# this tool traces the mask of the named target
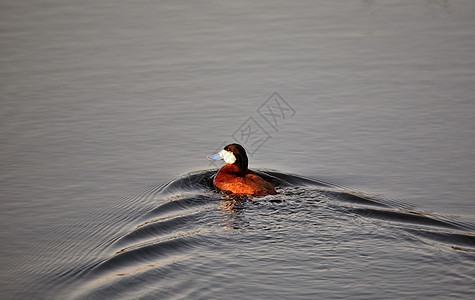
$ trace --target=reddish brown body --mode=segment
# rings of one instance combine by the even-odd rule
[[[237,195],[247,195],[258,196],[273,195],[277,194],[273,186],[250,170],[242,171],[240,168],[233,164],[227,164],[221,168],[214,179],[215,187],[221,190],[227,191]]]

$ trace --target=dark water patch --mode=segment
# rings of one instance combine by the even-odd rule
[[[104,277],[92,282],[82,291],[70,298],[77,299],[162,299],[175,298],[186,299],[180,295],[185,295],[195,288],[196,279],[188,273],[189,269],[187,265],[193,264],[186,255],[176,255],[158,262],[147,264],[135,269],[131,269],[128,273],[119,273]]]
[[[314,179],[307,178],[299,175],[292,174],[269,170],[258,169],[256,170],[252,170],[264,179],[269,182],[275,186],[279,187],[290,186],[303,186],[307,185],[323,187],[334,187],[335,185]]]
[[[192,237],[200,232],[198,231],[191,231],[189,232],[184,232],[164,241],[145,243],[131,248],[125,248],[117,253],[109,259],[98,265],[91,271],[88,275],[97,280],[97,276],[108,277],[112,274],[119,276],[122,276],[128,272],[123,270],[136,270],[141,269],[141,266],[145,266],[157,261],[165,259],[172,255],[176,255],[199,244],[199,239]]]
[[[439,227],[443,228],[452,229],[464,230],[466,228],[461,224],[456,224],[452,222],[445,220],[439,220],[432,216],[427,216],[422,213],[414,212],[405,212],[390,210],[381,210],[365,208],[352,208],[351,212],[365,217],[383,220],[391,222],[411,224],[414,225],[421,225],[429,227]]]
[[[404,229],[408,232],[417,236],[450,245],[454,250],[464,250],[469,251],[475,253],[475,234],[467,232],[463,233],[449,232],[430,230],[422,229]]]
[[[145,222],[151,219],[156,218],[160,216],[165,216],[174,213],[202,206],[219,199],[218,197],[212,198],[213,194],[207,195],[198,195],[187,195],[186,198],[183,194],[182,196],[178,195],[172,200],[167,199],[170,202],[167,202],[154,208],[145,214],[141,220],[145,220]]]
[[[134,230],[117,241],[116,244],[118,246],[128,245],[132,243],[136,243],[147,239],[156,238],[159,236],[179,231],[184,229],[197,220],[201,214],[197,213],[183,216],[171,217],[167,217],[163,219],[158,219],[151,220],[137,226]]]
[[[189,192],[196,191],[194,192],[204,191],[208,190],[213,187],[213,177],[218,171],[214,169],[212,170],[208,170],[196,172],[192,172],[172,181],[165,185],[160,189],[160,193],[165,194],[172,194],[178,192],[178,193]]]
[[[353,204],[369,206],[387,207],[389,206],[381,202],[381,200],[375,199],[371,199],[365,196],[359,195],[352,193],[344,191],[343,191],[322,190],[322,194],[333,200],[335,200],[349,203]]]

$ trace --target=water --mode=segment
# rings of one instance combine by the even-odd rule
[[[268,196],[250,201],[223,198],[208,189],[216,170],[189,174],[161,188],[150,190],[129,200],[133,203],[140,203],[141,212],[135,220],[128,221],[111,240],[102,243],[103,257],[94,258],[80,274],[67,272],[55,280],[52,285],[73,282],[81,287],[70,296],[81,299],[124,298],[249,298],[281,297],[286,298],[312,298],[318,295],[345,297],[350,295],[364,297],[398,297],[419,295],[422,287],[430,288],[424,295],[436,296],[450,291],[452,296],[469,297],[473,281],[460,279],[470,274],[474,261],[470,257],[475,245],[475,237],[468,232],[473,226],[440,217],[408,211],[401,207],[392,207],[390,203],[332,185],[278,172],[261,172],[278,188],[279,196]],[[377,289],[368,289],[368,283],[376,284]],[[434,282],[444,282],[445,286],[434,286]],[[421,278],[414,282],[415,275]],[[450,265],[464,265],[454,268]]]
[[[0,154],[1,296],[7,299],[34,298],[242,298],[383,298],[473,298],[474,272],[474,139],[475,7],[472,1],[372,1],[328,3],[246,2],[233,3],[207,2],[193,4],[147,1],[79,1],[41,1],[30,3],[3,0],[0,11],[0,92],[1,101]],[[280,195],[236,203],[219,197],[203,182],[213,174],[202,170],[215,169],[204,157],[238,136],[242,124],[259,124],[269,137],[250,158],[250,168],[271,169]],[[296,113],[279,119],[273,128],[257,110],[276,91]],[[250,116],[255,123],[245,123]]]

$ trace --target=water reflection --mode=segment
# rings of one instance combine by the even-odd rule
[[[244,220],[242,215],[245,208],[246,210],[246,203],[250,200],[242,199],[223,199],[217,207],[218,211],[222,212],[222,217],[220,220],[224,223],[223,230],[239,229],[244,227],[248,222]]]

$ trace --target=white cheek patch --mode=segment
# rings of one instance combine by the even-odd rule
[[[236,159],[233,153],[225,150],[222,150],[220,153],[224,160],[227,164],[233,164],[236,160]]]

